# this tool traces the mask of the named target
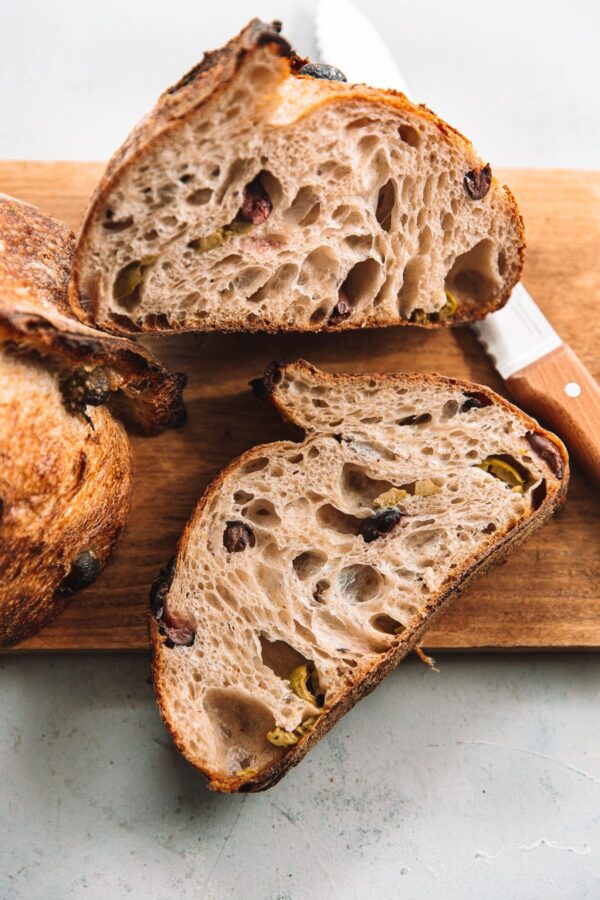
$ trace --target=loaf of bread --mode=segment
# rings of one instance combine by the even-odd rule
[[[38,630],[61,610],[70,596],[96,579],[119,535],[127,516],[131,477],[131,456],[126,430],[112,412],[122,412],[142,430],[153,433],[182,420],[182,377],[172,375],[148,353],[126,339],[105,335],[81,323],[72,314],[66,299],[75,239],[67,227],[26,204],[0,194],[0,572],[0,645],[14,644]]]
[[[411,650],[433,619],[468,582],[544,522],[564,499],[568,480],[568,457],[560,440],[488,388],[435,375],[329,375],[303,362],[272,364],[256,387],[286,418],[305,431],[302,443],[286,441],[252,448],[223,471],[206,490],[182,536],[176,557],[156,582],[151,597],[154,682],[160,710],[178,748],[220,791],[261,790],[276,782],[356,702],[367,693]]]
[[[474,321],[505,303],[522,270],[524,243],[522,221],[510,190],[499,184],[465,138],[423,106],[416,106],[401,94],[319,77],[324,72],[298,58],[274,26],[254,20],[222,49],[206,55],[203,61],[163,94],[111,160],[90,205],[79,236],[71,292],[71,304],[83,320],[106,329],[125,333],[198,330],[333,330],[412,323],[432,328]]]

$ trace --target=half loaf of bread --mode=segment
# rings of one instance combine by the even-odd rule
[[[90,205],[79,235],[70,300],[82,319],[112,331],[141,332],[201,330],[330,330],[411,323],[432,327],[473,321],[505,303],[521,272],[524,246],[522,221],[510,190],[496,181],[469,141],[423,106],[414,105],[402,94],[312,76],[320,70],[296,56],[274,26],[255,20],[221,50],[206,54],[203,61],[164,93],[112,158]]]
[[[113,412],[122,412],[142,430],[153,433],[182,420],[182,377],[169,374],[150,354],[127,339],[105,335],[75,319],[66,301],[75,238],[66,226],[26,204],[0,194],[0,572],[0,646],[16,643],[41,628],[61,609],[70,596],[96,579],[126,520],[131,482],[131,457],[127,433]]]

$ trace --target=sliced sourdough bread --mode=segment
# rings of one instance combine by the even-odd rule
[[[131,457],[127,433],[110,408],[122,408],[143,430],[154,432],[182,418],[181,377],[169,374],[151,355],[128,340],[104,335],[76,320],[68,306],[67,293],[75,237],[65,226],[26,204],[0,195],[0,572],[0,646],[14,644],[38,630],[62,609],[69,597],[95,580],[122,530],[128,512],[131,476]]]
[[[499,184],[465,138],[423,106],[414,105],[402,94],[312,76],[316,69],[297,57],[274,26],[255,20],[222,49],[206,55],[203,61],[164,93],[112,158],[93,198],[79,234],[70,303],[83,320],[109,330],[129,332],[204,330],[328,330],[413,323],[429,327],[470,322],[505,303],[522,270],[524,244],[522,221],[510,190]]]
[[[435,375],[328,375],[302,362],[272,364],[256,387],[286,418],[306,432],[301,444],[285,441],[252,448],[223,471],[206,490],[182,536],[176,557],[156,582],[151,597],[154,682],[160,710],[178,748],[220,791],[261,790],[276,782],[356,702],[370,691],[413,647],[431,621],[462,587],[546,520],[566,496],[569,458],[560,440],[488,388]]]

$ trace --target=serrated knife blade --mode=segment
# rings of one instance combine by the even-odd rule
[[[600,386],[569,346],[563,342],[523,285],[517,284],[506,306],[471,326],[512,394],[530,412],[545,419],[579,455],[581,461],[596,480],[600,480]],[[352,83],[367,83],[376,87],[397,89],[409,96],[405,79],[387,45],[368,18],[347,0],[318,0],[316,19],[316,34],[320,60],[339,67]]]

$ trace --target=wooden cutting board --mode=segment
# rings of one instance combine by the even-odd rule
[[[187,404],[190,418],[185,428],[153,438],[133,438],[135,473],[132,507],[126,532],[115,554],[96,584],[77,598],[56,622],[16,649],[21,651],[147,649],[146,617],[148,588],[158,571],[172,555],[179,534],[203,488],[223,465],[252,445],[284,437],[288,433],[273,411],[253,399],[246,385],[275,356],[301,356],[326,369],[345,371],[434,371],[486,383],[503,394],[503,385],[469,329],[429,333],[416,329],[389,329],[332,335],[196,335],[148,340],[149,347],[172,369],[188,372]],[[592,484],[575,465],[566,508],[504,563],[474,585],[430,631],[425,645],[432,648],[600,647],[600,502]],[[569,342],[595,376],[600,379],[600,173],[566,171],[512,170],[499,174],[515,192],[527,225],[528,252],[524,281],[563,338]],[[31,202],[76,228],[103,164],[90,163],[1,162],[0,191]]]

